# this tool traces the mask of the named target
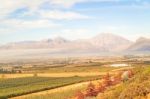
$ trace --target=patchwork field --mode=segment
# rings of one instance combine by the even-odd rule
[[[70,97],[74,96],[77,91],[85,91],[86,88],[90,82],[98,81],[97,80],[98,78],[100,82],[104,75],[109,72],[110,75],[115,75],[118,71],[122,71],[135,68],[137,66],[143,65],[148,67],[149,63],[146,63],[146,64],[142,61],[137,61],[136,59],[132,59],[132,60],[120,58],[120,59],[116,58],[112,60],[111,57],[110,59],[106,61],[105,59],[94,59],[89,61],[89,59],[85,59],[81,60],[87,62],[81,62],[81,64],[79,58],[77,64],[74,60],[74,63],[65,62],[63,58],[60,63],[58,60],[52,60],[55,62],[51,65],[50,61],[41,62],[37,62],[21,63],[11,63],[6,64],[1,62],[0,86],[0,99],[6,99],[10,98],[15,99],[67,99]],[[129,66],[125,67],[113,67],[109,66],[112,64],[130,64]],[[7,70],[9,71],[2,72],[3,68]],[[18,70],[22,72],[14,72],[14,70]],[[12,71],[11,72],[8,70],[12,69]],[[4,67],[6,66],[7,68]]]
[[[0,79],[0,98],[3,99],[10,97],[18,96],[20,95],[32,93],[41,91],[55,88],[68,85],[81,82],[92,80],[99,79],[102,77],[100,76],[96,76],[92,77],[94,76],[88,77],[81,77],[75,76],[77,77],[50,77],[52,78],[46,77],[27,77],[23,78],[7,79]]]
[[[111,67],[95,66],[84,66],[82,67],[62,67],[48,68],[44,68],[40,70],[40,68],[36,68],[36,69],[31,68],[27,69],[25,73],[13,73],[9,74],[11,73],[5,74],[7,73],[3,74],[0,74],[0,78],[15,78],[30,77],[34,77],[35,75],[39,77],[65,77],[80,76],[84,77],[87,76],[92,76],[103,75],[107,72],[110,72],[114,70],[120,69],[120,67]]]
[[[66,99],[73,96],[78,90],[85,90],[87,86],[90,82],[94,83],[98,81],[101,81],[99,80],[91,80],[93,81],[88,81],[74,84],[66,86],[53,89],[48,90],[35,93],[25,95],[17,97],[11,98],[12,99]]]

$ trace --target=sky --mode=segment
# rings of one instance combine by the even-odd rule
[[[39,40],[58,37],[63,37],[70,40],[81,39],[85,39],[90,38],[97,35],[101,33],[111,33],[119,35],[129,39],[130,40],[134,41],[141,36],[150,38],[150,0],[0,0],[0,44],[5,44],[5,43],[22,41],[31,40]]]

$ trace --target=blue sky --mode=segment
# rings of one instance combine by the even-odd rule
[[[103,33],[111,33],[126,37],[127,38],[134,41],[141,36],[150,37],[150,0],[0,0],[1,4],[0,5],[0,44],[5,44],[5,43],[21,41],[30,40],[40,40],[48,38],[53,38],[59,36],[72,40],[77,39],[81,39],[90,38],[98,34]]]

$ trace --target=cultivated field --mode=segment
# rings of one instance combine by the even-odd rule
[[[27,77],[23,78],[7,79],[1,79],[0,82],[0,96],[1,98],[5,98],[9,97],[18,96],[20,95],[32,93],[41,91],[55,88],[68,85],[81,82],[92,80],[99,79],[102,77],[100,76],[85,77],[81,77],[75,76],[77,77],[62,77],[58,78],[54,77],[50,78],[51,77]]]
[[[71,63],[67,60],[62,59],[58,61],[57,59],[43,62],[31,61],[33,62],[23,63],[9,63],[7,64],[1,63],[2,69],[7,65],[8,67],[12,67],[9,65],[13,65],[12,68],[12,72],[8,71],[5,72],[1,71],[0,78],[0,98],[3,99],[11,98],[18,99],[66,99],[73,96],[78,90],[85,90],[89,81],[94,81],[98,79],[101,81],[102,76],[109,72],[110,75],[113,75],[120,71],[131,69],[142,65],[147,66],[150,64],[147,62],[141,61],[137,61],[137,59],[120,58],[116,57],[118,58],[99,59],[93,58],[95,59],[86,59],[86,58],[81,61],[79,60],[81,59],[72,59]],[[126,64],[130,64],[130,66],[128,67],[112,67],[109,65],[114,64],[122,64],[122,63]],[[15,70],[19,70],[19,72],[14,72]],[[5,68],[9,70],[11,68]]]
[[[25,73],[6,73],[0,74],[0,78],[14,78],[29,77],[34,77],[32,76],[37,75],[39,77],[66,77],[79,76],[83,77],[88,76],[92,76],[103,75],[107,72],[110,72],[117,69],[120,69],[120,67],[108,67],[98,66],[94,66],[90,65],[92,66],[88,66],[72,67],[58,67],[50,68],[52,67],[46,68],[42,68],[40,71],[40,67],[35,68],[37,69],[31,68],[27,68]]]
[[[39,92],[31,94],[21,96],[12,98],[10,99],[64,99],[68,98],[72,96],[79,90],[84,90],[90,82],[95,83],[98,81],[101,81],[99,80],[91,80],[93,81],[88,81],[74,84],[66,86],[53,89]]]

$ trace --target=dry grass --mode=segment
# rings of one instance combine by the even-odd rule
[[[83,73],[79,72],[73,72],[71,73],[37,73],[37,76],[40,77],[67,77],[78,76],[82,77],[91,76],[103,75],[107,73],[105,72],[88,72],[90,73],[86,72],[81,72]],[[17,78],[28,77],[32,77],[36,74],[0,74],[0,78]]]

